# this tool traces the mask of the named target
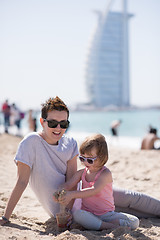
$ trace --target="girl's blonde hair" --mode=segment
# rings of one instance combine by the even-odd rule
[[[82,155],[86,153],[89,154],[91,154],[92,149],[95,148],[96,150],[97,157],[98,157],[100,161],[100,165],[103,166],[108,160],[108,147],[105,138],[102,134],[93,134],[95,135],[88,136],[83,142],[80,147],[80,154]]]

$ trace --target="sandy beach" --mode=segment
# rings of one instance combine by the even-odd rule
[[[0,239],[28,240],[33,239],[73,239],[77,240],[90,239],[90,240],[97,239],[142,239],[146,240],[153,239],[160,240],[160,218],[140,219],[140,226],[138,229],[130,231],[128,228],[120,227],[114,230],[92,231],[87,231],[81,227],[75,224],[71,224],[71,229],[61,233],[58,232],[55,220],[50,218],[49,217],[38,202],[29,186],[28,186],[16,207],[11,217],[11,223],[7,224],[4,226],[0,226]],[[156,198],[160,199],[160,190],[159,186],[160,180],[160,172],[159,168],[160,160],[160,151],[148,150],[150,151],[145,151],[109,146],[109,160],[107,165],[112,172],[115,186],[143,192],[151,195]],[[3,215],[7,200],[15,184],[16,178],[16,166],[13,160],[19,143],[21,138],[5,134],[1,134],[0,137],[0,215]]]

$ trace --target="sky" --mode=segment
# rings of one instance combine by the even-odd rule
[[[105,0],[4,0],[0,0],[0,105],[6,98],[11,103],[15,103],[21,108],[26,110],[32,108],[40,108],[41,104],[51,97],[60,96],[69,107],[78,103],[84,103],[88,101],[88,96],[85,81],[85,70],[89,46],[98,20],[94,10],[99,10],[104,12],[109,1]],[[160,0],[127,0],[128,12],[134,15],[129,21],[129,58],[130,80],[130,101],[132,105],[142,106],[155,105],[160,105],[160,5]],[[112,6],[112,10],[119,10],[122,4],[122,0],[114,0]]]

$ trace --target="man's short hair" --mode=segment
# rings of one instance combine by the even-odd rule
[[[42,103],[41,116],[42,118],[46,119],[48,115],[48,112],[55,110],[60,111],[66,111],[69,118],[69,110],[66,104],[57,96],[54,98],[49,98],[43,105]]]

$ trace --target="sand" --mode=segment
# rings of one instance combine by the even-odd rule
[[[128,228],[120,227],[114,230],[94,231],[88,231],[76,224],[72,224],[71,229],[61,233],[58,232],[55,219],[50,219],[37,200],[29,186],[28,186],[16,207],[11,217],[11,223],[4,226],[0,226],[0,239],[26,240],[35,239],[73,239],[77,240],[90,239],[90,240],[97,239],[143,239],[147,240],[152,239],[160,239],[160,218],[141,219],[139,228],[131,231]],[[159,186],[160,180],[160,172],[159,168],[160,162],[160,151],[149,150],[145,151],[127,149],[109,146],[109,151],[110,157],[107,165],[113,173],[114,185],[121,187],[125,187],[132,190],[141,191],[154,197],[160,199],[160,190]],[[1,134],[0,137],[0,215],[3,215],[7,200],[10,195],[16,180],[16,166],[13,160],[16,150],[21,138],[5,134]]]

